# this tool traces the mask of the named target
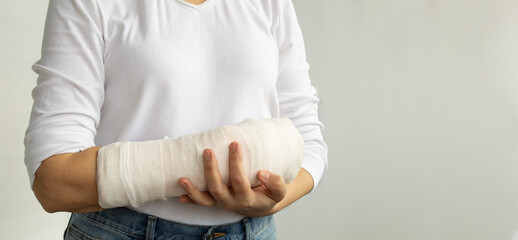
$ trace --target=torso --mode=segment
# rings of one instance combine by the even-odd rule
[[[104,38],[105,95],[95,141],[96,145],[102,146],[115,142],[157,140],[165,136],[174,137],[208,130],[226,124],[234,124],[246,118],[266,118],[279,116],[279,105],[276,85],[278,74],[278,54],[277,44],[271,32],[272,21],[271,2],[263,0],[108,0],[99,2],[103,14]],[[175,198],[164,201],[157,201],[143,205],[136,210],[176,222],[201,225],[217,225],[237,221],[244,216],[215,207],[211,208],[182,204]]]

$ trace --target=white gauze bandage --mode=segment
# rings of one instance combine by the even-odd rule
[[[99,205],[103,208],[111,208],[125,206],[137,207],[144,203],[160,199],[165,200],[171,197],[176,197],[186,193],[177,180],[182,177],[188,177],[197,188],[203,191],[208,190],[204,178],[202,154],[204,149],[209,148],[213,150],[216,156],[223,181],[228,187],[229,167],[229,146],[231,142],[236,141],[242,146],[245,172],[252,186],[260,185],[256,173],[262,169],[268,170],[283,177],[287,183],[291,182],[296,176],[300,170],[304,154],[304,143],[302,137],[289,118],[267,118],[263,119],[246,119],[234,125],[226,125],[200,133],[184,135],[176,138],[166,138],[159,140],[136,142],[118,142],[107,145],[99,149],[97,160],[97,184]]]

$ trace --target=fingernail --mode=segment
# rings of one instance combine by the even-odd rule
[[[231,142],[230,148],[231,152],[235,152],[237,147],[237,145],[234,141],[232,144]]]
[[[180,183],[185,189],[187,186],[187,185],[185,181],[180,181]]]
[[[263,170],[261,172],[261,176],[263,179],[264,180],[268,180],[271,174],[269,171]]]
[[[208,150],[204,150],[203,155],[204,160],[207,161],[210,159],[210,151]]]

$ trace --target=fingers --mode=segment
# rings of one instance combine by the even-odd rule
[[[188,178],[181,178],[179,182],[185,190],[187,194],[180,197],[180,202],[187,203],[195,203],[204,206],[208,206],[217,205],[225,209],[239,213],[248,216],[263,216],[272,214],[273,208],[278,203],[285,198],[287,191],[286,183],[282,177],[265,170],[262,170],[257,173],[257,177],[262,184],[252,189],[244,169],[242,148],[237,142],[233,142],[230,146],[229,161],[229,179],[233,187],[229,188],[222,181],[216,157],[210,149],[204,150],[204,175],[208,190],[208,192],[203,192],[196,188]]]
[[[242,147],[236,142],[232,142],[230,146],[229,163],[229,176],[231,184],[235,194],[236,198],[244,200],[249,199],[252,193],[250,184],[247,176],[244,169],[243,162],[243,156]]]
[[[266,170],[260,170],[258,173],[258,178],[261,183],[266,187],[268,196],[279,203],[286,196],[287,192],[286,184],[284,179],[279,175],[274,174]]]
[[[197,204],[195,203],[197,202],[194,202],[187,194],[183,194],[185,195],[181,195],[179,198],[179,201],[183,203]]]
[[[180,197],[180,201],[183,202],[187,203],[189,202],[204,206],[211,206],[216,204],[216,200],[212,197],[212,195],[206,192],[203,192],[196,188],[189,179],[185,178],[181,178],[180,177],[179,182],[184,189],[187,194],[187,196],[184,195]]]
[[[231,197],[230,193],[227,187],[223,182],[220,173],[215,154],[209,149],[205,149],[203,153],[204,165],[204,174],[207,185],[208,190],[217,201],[218,202],[225,201]]]

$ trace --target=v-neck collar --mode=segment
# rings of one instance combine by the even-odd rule
[[[178,3],[179,3],[183,6],[185,6],[191,9],[196,10],[201,10],[205,8],[211,6],[209,5],[213,5],[214,2],[218,0],[206,0],[202,3],[197,5],[186,1],[184,0],[173,0]]]

